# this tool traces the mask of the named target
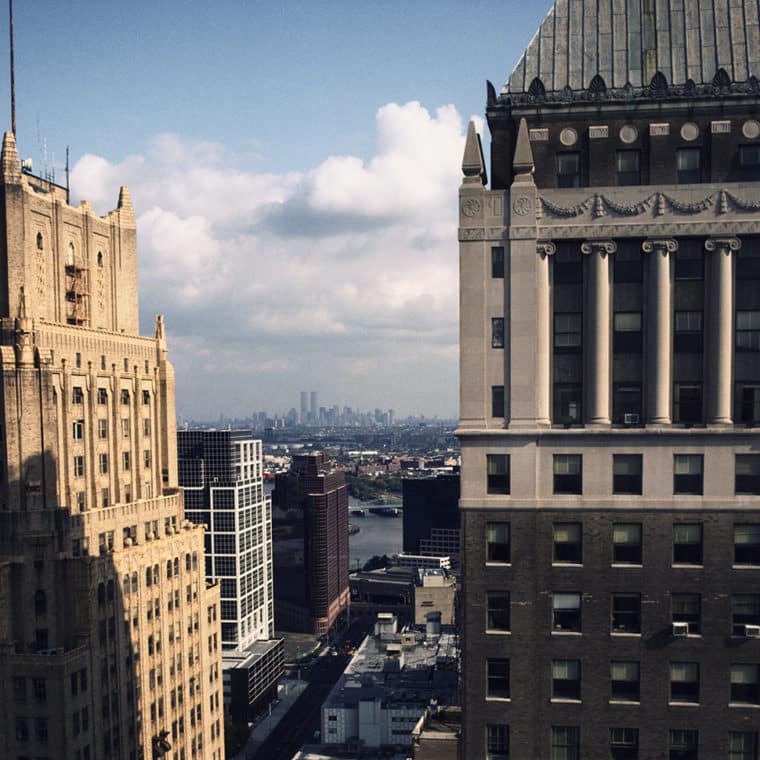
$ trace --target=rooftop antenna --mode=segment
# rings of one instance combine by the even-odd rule
[[[66,196],[67,204],[70,203],[70,184],[69,179],[70,175],[69,166],[69,147],[67,144],[66,149],[65,176],[66,176]]]
[[[15,96],[15,78],[14,55],[13,13],[13,0],[9,0],[9,24],[10,46],[10,80],[11,102],[11,123],[13,136],[16,137],[16,119]]]

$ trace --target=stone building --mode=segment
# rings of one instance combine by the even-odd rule
[[[6,132],[2,147],[2,215],[0,299],[0,463],[0,756],[15,760],[29,757],[78,759],[223,758],[221,654],[218,588],[205,585],[202,529],[185,520],[177,482],[174,384],[161,317],[157,317],[154,337],[140,337],[138,327],[135,221],[129,193],[122,187],[117,209],[99,218],[87,203],[69,206],[66,189],[21,171],[14,136]]]
[[[461,401],[464,660],[464,756],[468,758],[757,758],[760,693],[760,296],[760,33],[756,6],[746,2],[656,3],[645,0],[557,0],[500,93],[488,84],[487,118],[491,136],[490,189],[478,135],[469,125],[460,192]]]

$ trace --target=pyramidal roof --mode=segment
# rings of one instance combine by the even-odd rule
[[[732,82],[745,82],[753,75],[760,78],[760,49],[759,0],[556,0],[504,86],[502,94],[527,92],[534,78],[540,78],[547,92],[559,92],[567,86],[574,90],[586,89],[595,75],[601,76],[608,88],[623,88],[629,83],[635,88],[647,86],[656,72],[660,70],[670,85],[683,85],[690,79],[697,85],[711,83],[719,69],[724,69]]]

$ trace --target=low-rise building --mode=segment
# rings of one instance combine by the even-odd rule
[[[414,623],[419,626],[428,623],[428,616],[432,614],[440,615],[440,624],[448,626],[456,624],[456,593],[457,585],[456,578],[450,575],[444,569],[419,569],[418,578],[414,588]]]

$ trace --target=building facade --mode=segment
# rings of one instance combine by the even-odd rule
[[[334,469],[323,453],[294,455],[290,472],[276,475],[273,496],[273,539],[275,586],[275,611],[278,627],[282,630],[306,632],[322,635],[328,632],[350,601],[348,581],[349,556],[348,533],[348,493],[343,472]]]
[[[129,192],[122,187],[117,209],[99,218],[87,203],[69,206],[66,189],[21,171],[14,135],[6,132],[2,148],[2,213],[0,305],[0,462],[0,756],[15,759],[28,757],[136,760],[154,758],[223,758],[222,682],[218,587],[207,587],[203,571],[203,531],[185,520],[181,493],[177,486],[174,382],[161,316],[156,318],[154,337],[140,337],[138,326],[135,222]]]
[[[745,3],[656,4],[640,0],[557,0],[499,95],[488,85],[487,116],[491,137],[490,190],[479,139],[472,124],[467,135],[460,193],[461,399],[464,662],[464,756],[468,758],[757,758],[760,685],[760,459],[757,430],[760,396],[760,48],[757,11]]]

